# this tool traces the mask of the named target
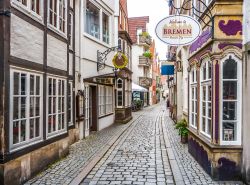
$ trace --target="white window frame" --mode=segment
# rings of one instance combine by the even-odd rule
[[[10,129],[9,133],[10,137],[9,136],[10,144],[10,149],[12,152],[29,146],[40,142],[43,140],[42,132],[43,128],[43,103],[42,105],[43,99],[43,90],[42,92],[43,86],[43,75],[40,73],[35,71],[31,71],[20,69],[12,68],[11,66],[10,71],[10,100],[9,98],[10,104],[9,110],[10,114],[9,117]],[[25,110],[26,108],[25,115],[26,124],[25,133],[25,141],[14,144],[13,143],[13,114],[13,103],[14,92],[13,94],[14,87],[13,89],[14,81],[14,72],[26,74],[26,94],[24,95],[18,95],[15,97],[26,97],[26,101]],[[40,96],[36,95],[37,96],[30,95],[30,75],[39,76],[40,78]],[[41,136],[30,139],[30,119],[33,118],[38,118],[36,117],[40,117],[39,134]],[[39,101],[40,107],[40,111],[39,109],[40,116],[36,116],[30,117],[30,100],[31,96],[34,97],[40,97],[40,103]],[[36,85],[36,82],[34,82],[34,89]],[[20,78],[19,80],[19,86],[21,83]],[[21,104],[19,101],[19,106],[21,106]],[[23,120],[21,119],[16,119],[19,120]],[[20,129],[19,127],[19,131],[20,133]]]
[[[74,15],[72,11],[69,12],[70,16],[69,18],[70,18],[69,22],[70,20],[69,25],[70,32],[69,35],[69,45],[70,49],[73,49],[73,37],[74,33],[73,35],[74,20]]]
[[[197,118],[197,71],[194,65],[191,70],[189,76],[190,74],[189,91],[189,124],[192,128],[197,129],[197,120],[198,122]],[[194,110],[196,110],[196,112],[195,113],[192,109],[192,106],[193,102],[196,102],[194,105]],[[194,92],[195,96],[193,99],[192,93],[192,89],[194,88],[195,90]],[[195,124],[192,122],[193,114],[196,115],[194,118],[195,122]]]
[[[209,86],[211,87],[211,91],[212,91],[211,80],[211,76],[209,76],[209,64],[211,65],[211,73],[210,75],[212,75],[212,65],[211,61],[207,58],[203,60],[202,63],[200,70],[200,108],[200,129],[199,129],[201,133],[205,136],[210,139],[211,138],[212,128],[210,128],[211,133],[209,135],[208,130],[208,120],[210,120],[212,127],[212,96],[210,102],[208,99],[209,93]],[[208,106],[209,102],[211,106],[211,117],[209,117],[208,112]],[[204,99],[203,101],[203,87],[207,88],[206,89],[205,101]],[[205,118],[205,130],[204,132],[202,128],[203,124],[203,118]],[[203,79],[203,70],[205,65],[206,74],[205,75],[205,79]],[[203,116],[203,103],[205,103],[205,116]]]
[[[31,10],[31,0],[27,0],[27,6],[24,5],[20,2],[16,0],[11,0],[11,5],[20,11],[21,11],[25,14],[29,16],[33,19],[41,23],[43,23],[43,14],[44,8],[43,4],[44,0],[40,0],[39,2],[40,6],[39,4],[40,11],[39,9],[40,14],[37,14],[35,11]]]
[[[102,17],[101,24],[102,29],[101,32],[102,30],[101,34],[101,38],[102,42],[107,43],[105,44],[110,44],[111,38],[110,36],[111,24],[110,25],[111,21],[110,14],[109,14],[105,11],[102,10],[101,19]],[[108,37],[108,41],[106,41],[108,42],[104,41],[104,39],[103,35],[104,37],[103,30],[103,14],[105,14],[108,18],[108,33],[105,35]]]
[[[48,75],[47,80],[47,104],[46,121],[46,130],[47,138],[49,138],[57,136],[63,134],[67,132],[67,84],[66,78],[56,76]],[[58,81],[60,80],[64,82],[64,85],[64,112],[58,112],[58,98],[59,98],[63,98],[62,94],[60,97],[59,97],[58,92]],[[55,131],[53,131],[49,133],[48,126],[49,128],[48,120],[50,115],[55,115],[56,119],[56,124]],[[51,114],[49,114],[48,106],[49,104],[49,97],[55,97],[56,99],[56,104],[55,108],[56,112]],[[49,95],[49,79],[51,78],[53,82],[53,79],[55,79],[56,83],[56,90],[55,95]],[[64,128],[59,130],[58,127],[58,115],[64,113],[64,123],[61,124],[64,124]],[[53,100],[52,101],[53,103]],[[53,105],[52,106],[53,108]]]
[[[99,113],[99,116],[101,116],[105,115],[105,86],[101,85],[99,85],[98,88],[98,94],[99,100],[98,98],[99,102],[98,100]]]
[[[67,21],[68,3],[67,5],[68,0],[61,0],[65,2],[65,29],[64,27],[65,32],[61,31],[59,27],[60,26],[59,23],[60,18],[59,13],[59,0],[55,0],[57,1],[57,11],[56,13],[57,17],[56,21],[57,21],[56,25],[54,25],[51,23],[50,22],[50,1],[55,1],[53,0],[48,0],[48,14],[47,19],[48,19],[47,23],[48,27],[62,36],[66,38],[67,38],[67,27],[68,23]]]
[[[220,69],[220,78],[220,106],[221,110],[220,115],[220,144],[223,145],[241,145],[242,143],[241,139],[242,137],[242,114],[241,116],[242,110],[242,61],[235,56],[234,54],[230,53],[221,60]],[[234,61],[237,63],[237,79],[236,79],[238,83],[237,84],[237,120],[235,120],[237,127],[236,135],[237,139],[234,141],[224,141],[223,138],[223,81],[226,79],[223,79],[223,65],[226,60],[229,59],[230,55]],[[233,81],[231,78],[229,81]],[[231,120],[227,121],[230,122],[230,121]]]
[[[112,25],[111,26],[112,20],[111,22],[112,13],[106,10],[102,7],[95,1],[91,0],[88,0],[91,4],[95,6],[99,11],[99,33],[98,38],[94,36],[87,32],[86,28],[86,24],[87,18],[86,14],[87,0],[85,0],[84,7],[84,12],[83,10],[84,17],[83,22],[84,20],[83,34],[87,37],[99,43],[100,43],[105,46],[110,46],[112,41],[111,39]],[[107,15],[108,16],[109,26],[109,41],[108,43],[103,41],[103,26],[102,21],[103,17],[103,13]]]
[[[105,86],[105,106],[106,106],[105,110],[106,110],[105,114],[108,114],[113,113],[113,87],[111,86]]]
[[[73,83],[71,80],[68,85],[69,85],[69,91],[67,91],[71,93],[69,94],[68,92],[68,99],[70,96],[70,99],[71,97],[70,102],[67,103],[70,104],[71,109],[70,109],[69,108],[69,106],[67,110],[69,113],[69,110],[70,110],[71,119],[72,120],[68,120],[69,124],[69,126],[72,126],[73,124],[73,119],[74,121],[73,116]]]

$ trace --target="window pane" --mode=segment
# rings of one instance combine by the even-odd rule
[[[211,101],[212,99],[212,92],[211,85],[209,85],[208,88],[208,101]]]
[[[86,5],[86,20],[85,25],[86,23],[85,27],[86,29],[85,31],[91,35],[99,39],[100,26],[99,23],[99,9],[92,4],[89,0],[87,0]]]
[[[13,100],[13,120],[20,118],[19,117],[19,98],[18,97],[14,97]]]
[[[211,118],[211,114],[212,112],[211,107],[211,103],[207,103],[208,107],[207,112],[208,110],[208,115],[206,115],[210,118]]]
[[[49,116],[48,119],[48,133],[51,133],[51,130],[53,122],[52,116]]]
[[[50,108],[52,108],[51,104],[52,106],[52,99],[53,98],[49,97],[48,106],[48,113],[51,114],[52,113],[52,109]]]
[[[237,120],[237,102],[223,102],[223,120]]]
[[[25,136],[26,138],[26,120],[22,120],[21,123],[21,141],[19,142],[25,141],[26,140]]]
[[[13,121],[13,144],[15,144],[19,142],[19,121],[15,121],[14,123]]]
[[[206,63],[204,63],[203,70],[203,78],[201,79],[206,80]]]
[[[123,84],[121,79],[120,78],[117,82],[117,86],[118,88],[122,88],[122,84]]]
[[[123,95],[122,91],[119,91],[117,92],[118,96],[118,106],[122,106],[123,104],[122,99],[123,101]]]
[[[36,95],[40,95],[40,78],[38,75],[36,78]]]
[[[34,138],[34,131],[35,127],[34,123],[34,119],[30,119],[30,139]]]
[[[25,118],[26,116],[26,97],[21,97],[21,118]]]
[[[212,67],[211,62],[208,62],[208,78],[211,79],[212,71]]]
[[[14,72],[14,80],[13,78],[14,84],[14,95],[19,95],[19,79],[20,73]]]
[[[236,100],[237,98],[237,81],[224,81],[223,84],[223,99],[226,100]]]
[[[21,74],[21,95],[25,95],[26,93],[26,74]]]
[[[235,141],[237,137],[236,136],[236,123],[234,122],[223,122],[223,140],[226,141]]]
[[[40,98],[38,97],[36,98],[36,102],[35,111],[36,111],[35,115],[38,116],[40,115]]]
[[[237,65],[236,61],[231,58],[231,57],[230,55],[229,59],[226,60],[223,64],[223,79],[237,79]]]
[[[203,101],[206,101],[206,86],[202,86],[202,95],[203,99],[202,97]]]
[[[34,95],[34,83],[35,79],[34,75],[30,75],[30,95]]]
[[[211,135],[211,120],[209,119],[207,119],[207,134],[210,135]]]
[[[205,132],[205,128],[206,118],[204,117],[202,117],[202,131]]]
[[[33,97],[31,97],[30,100],[30,117],[33,117],[34,115],[35,102],[35,98]]]
[[[109,17],[105,14],[103,12],[102,18],[103,18],[102,22],[103,28],[103,41],[107,43],[109,43]]]
[[[49,78],[49,85],[48,83],[49,87],[48,89],[49,91],[49,95],[52,95],[52,88],[53,88],[52,84],[52,80],[53,79]]]
[[[35,137],[39,137],[40,135],[40,118],[36,118],[36,125],[35,129],[36,127],[35,132]]]
[[[202,104],[202,115],[205,116],[206,116],[206,103],[204,101]]]

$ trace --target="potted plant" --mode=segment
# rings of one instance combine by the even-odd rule
[[[188,142],[188,136],[187,121],[184,119],[183,119],[178,122],[177,123],[175,127],[177,129],[178,129],[179,134],[181,137],[181,142],[184,144]]]
[[[151,59],[152,57],[152,53],[149,51],[145,51],[143,54],[143,56],[148,58]]]

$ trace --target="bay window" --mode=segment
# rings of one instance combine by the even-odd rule
[[[190,101],[190,107],[189,122],[190,126],[196,129],[197,127],[197,85],[196,70],[194,67],[192,70],[191,68],[190,77],[190,89],[189,87],[190,91],[189,93],[190,99],[189,97]]]
[[[221,91],[222,95],[222,100],[221,104],[222,108],[221,122],[222,124],[221,130],[222,138],[222,144],[240,144],[241,134],[240,136],[241,130],[241,75],[241,64],[233,55],[229,55],[222,63],[221,67],[222,71],[222,84]]]
[[[212,73],[211,75],[212,70],[211,66],[211,62],[207,60],[204,60],[202,63],[200,75],[201,76],[200,93],[200,114],[201,112],[200,121],[200,129],[201,133],[210,138],[211,136],[211,115],[212,111],[211,106],[212,97],[211,78]]]
[[[47,130],[48,136],[49,136],[60,133],[61,132],[66,131],[66,126],[65,128],[66,122],[66,80],[64,79],[57,78],[53,77],[49,77],[48,80],[48,111],[47,126]]]
[[[66,33],[66,29],[67,11],[67,0],[49,0],[49,24],[51,25],[63,33]]]
[[[10,74],[10,135],[10,145],[11,149],[14,149],[42,139],[41,135],[42,123],[42,75],[39,74],[22,71],[11,69]]]

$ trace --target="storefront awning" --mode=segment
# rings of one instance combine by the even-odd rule
[[[146,92],[148,92],[148,90],[147,89],[136,84],[132,82],[132,91]]]

